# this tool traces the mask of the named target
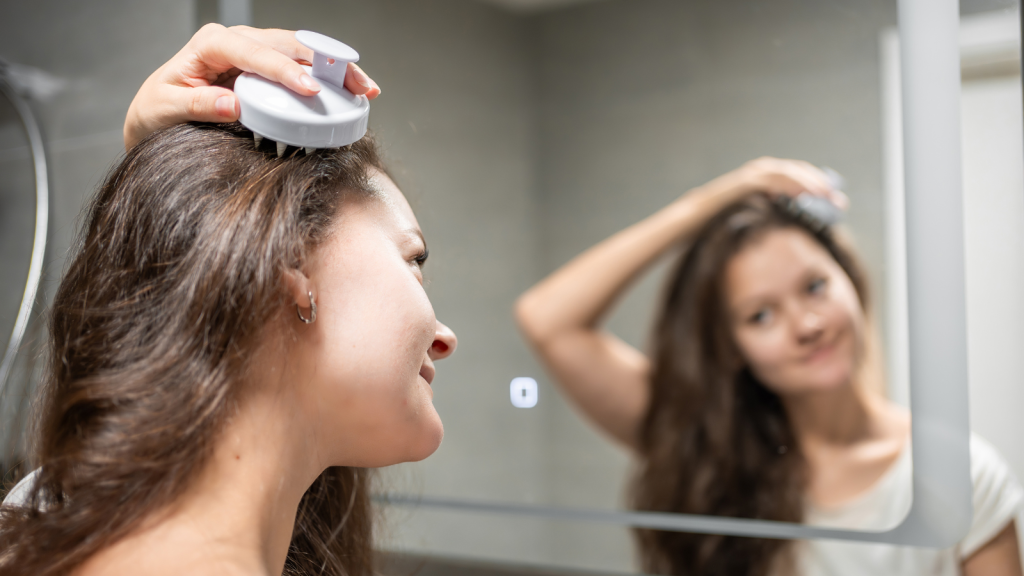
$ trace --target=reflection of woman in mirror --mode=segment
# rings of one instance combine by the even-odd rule
[[[843,235],[794,208],[786,198],[806,192],[846,203],[821,171],[804,162],[762,158],[707,183],[650,217],[591,248],[524,294],[516,307],[520,325],[560,386],[600,428],[635,451],[640,461],[631,496],[637,509],[882,529],[896,525],[909,508],[912,487],[909,448],[910,415],[888,400],[870,318],[866,276]],[[637,530],[642,566],[652,573],[758,575],[796,572],[807,574],[1021,574],[1014,520],[1023,492],[993,448],[976,437],[971,440],[975,519],[969,533],[957,547],[945,550],[821,541],[799,542],[647,530]],[[682,244],[686,250],[669,279],[657,321],[650,358],[600,328],[600,323],[624,291],[661,255]]]
[[[45,375],[35,459],[41,467],[11,492],[0,512],[0,573],[6,576],[143,574],[148,575],[372,575],[373,570],[368,468],[424,459],[439,446],[444,429],[432,403],[433,363],[456,350],[455,334],[437,320],[422,285],[427,248],[409,203],[388,176],[370,136],[344,148],[291,153],[280,159],[268,144],[256,149],[252,133],[237,124],[176,124],[183,118],[154,118],[155,124],[141,127],[130,117],[125,129],[128,155],[114,168],[88,208],[82,235],[54,298],[50,320],[49,365]],[[141,93],[141,111],[161,110],[159,98]],[[169,98],[190,101],[190,93],[168,90]],[[215,39],[206,56],[226,46]]]

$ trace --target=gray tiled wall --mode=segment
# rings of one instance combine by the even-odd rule
[[[439,365],[434,401],[447,427],[442,448],[426,462],[385,472],[384,487],[406,492],[547,504],[614,507],[622,503],[629,456],[599,436],[558,396],[517,335],[510,311],[515,296],[585,247],[663,206],[683,191],[760,154],[799,157],[835,167],[848,177],[853,206],[848,220],[877,280],[882,270],[880,142],[877,32],[895,21],[895,0],[780,0],[766,11],[761,1],[606,0],[535,15],[518,15],[472,0],[306,0],[290,2],[253,1],[254,26],[314,29],[342,39],[362,51],[362,64],[384,88],[370,122],[384,144],[400,186],[410,198],[432,247],[428,290],[438,315],[460,335],[459,353]],[[66,81],[66,89],[51,101],[35,103],[49,149],[53,200],[43,300],[53,295],[82,205],[122,150],[121,130],[125,111],[141,81],[185,43],[202,18],[192,0],[41,0],[30,3],[4,3],[0,20],[0,57],[44,69]],[[492,516],[394,509],[380,531],[383,545],[399,549],[616,570],[629,570],[634,562],[627,530]],[[643,347],[663,266],[630,293],[610,322],[612,330]],[[541,381],[541,403],[533,410],[512,409],[507,400],[507,383],[514,376],[535,376]],[[981,8],[1005,4],[1007,0],[987,0]]]

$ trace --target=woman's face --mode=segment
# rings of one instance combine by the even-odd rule
[[[324,466],[341,465],[376,467],[426,458],[440,446],[444,429],[432,402],[433,362],[453,354],[457,343],[454,333],[436,319],[424,289],[422,266],[426,258],[426,245],[413,212],[402,193],[387,176],[375,171],[371,180],[378,193],[375,199],[346,199],[332,234],[317,250],[305,272],[311,282],[318,310],[315,322],[296,326],[299,336],[293,357],[303,365],[290,367],[300,374],[304,417],[309,418],[316,436],[312,439]],[[308,303],[302,302],[304,316],[309,317]]]
[[[830,389],[850,383],[856,368],[864,326],[864,315],[855,289],[849,277],[824,247],[804,231],[792,227],[768,232],[732,257],[725,270],[727,302],[733,336],[740,351],[754,375],[774,392],[783,395]]]

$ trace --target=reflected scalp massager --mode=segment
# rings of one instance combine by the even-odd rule
[[[777,198],[777,203],[795,216],[803,220],[815,230],[819,231],[839,223],[843,218],[843,211],[831,201],[825,198],[811,194],[806,191],[793,198],[784,196]],[[840,190],[845,187],[845,179],[836,171],[827,167],[819,167],[825,174],[834,190]]]
[[[307,155],[317,148],[339,148],[353,143],[363,137],[367,129],[369,109],[369,101],[365,96],[354,94],[343,86],[348,63],[359,61],[359,54],[347,45],[324,35],[306,30],[295,32],[296,39],[315,53],[312,67],[303,66],[321,85],[321,92],[312,96],[301,96],[282,85],[252,73],[243,73],[235,80],[234,91],[240,103],[240,123],[252,130],[257,149],[264,138],[276,141],[278,158],[283,156],[288,145],[303,148]]]

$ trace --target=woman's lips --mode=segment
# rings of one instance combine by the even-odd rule
[[[805,363],[813,363],[831,354],[838,346],[840,338],[839,334],[829,342],[819,346],[804,356],[802,360]]]

